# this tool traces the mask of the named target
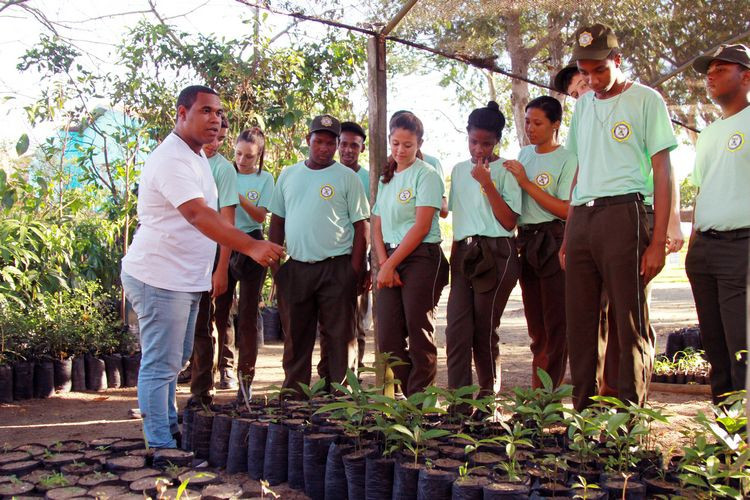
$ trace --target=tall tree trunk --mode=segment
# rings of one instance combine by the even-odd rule
[[[528,50],[523,44],[520,14],[519,10],[513,9],[505,16],[507,35],[507,48],[511,62],[511,72],[524,77],[528,77],[528,68],[531,58]],[[529,92],[528,83],[514,78],[511,83],[511,101],[515,129],[520,147],[529,144],[524,132],[525,118],[525,108],[529,100]]]

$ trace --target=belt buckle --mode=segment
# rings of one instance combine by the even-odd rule
[[[595,199],[593,199],[585,203],[585,206],[589,207],[593,207],[595,203]]]
[[[471,236],[470,236],[465,239],[467,245],[468,245],[472,244],[475,238]]]

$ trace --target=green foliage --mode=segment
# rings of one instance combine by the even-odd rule
[[[692,179],[688,176],[681,182],[680,187],[680,202],[681,208],[692,208],[694,204],[699,190],[697,186],[692,183]]]

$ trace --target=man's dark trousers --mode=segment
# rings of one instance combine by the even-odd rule
[[[711,231],[705,233],[697,231],[690,243],[686,259],[686,270],[692,289],[700,327],[702,343],[711,365],[710,379],[712,394],[715,403],[721,402],[723,394],[745,388],[746,363],[747,356],[743,355],[739,361],[736,356],[738,352],[747,349],[746,333],[747,325],[747,291],[748,255],[750,243],[750,229],[723,232]]]
[[[646,400],[653,362],[653,342],[650,332],[644,282],[640,273],[641,258],[650,241],[647,218],[644,206],[638,195],[623,195],[595,200],[596,206],[574,206],[572,218],[567,222],[566,255],[566,328],[572,380],[574,387],[574,405],[579,411],[592,403],[590,398],[598,393],[598,384],[603,366],[605,350],[599,334],[601,295],[603,288],[614,308],[620,352],[618,382],[618,398],[642,405]]]

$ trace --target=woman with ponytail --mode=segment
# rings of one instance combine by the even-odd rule
[[[252,127],[241,132],[236,141],[235,150],[235,167],[237,171],[237,184],[241,208],[236,211],[235,226],[257,240],[263,240],[263,227],[273,193],[274,185],[273,175],[263,169],[265,142],[265,135],[259,127]],[[217,315],[220,308],[229,310],[236,283],[240,283],[238,306],[238,326],[236,336],[238,355],[237,369],[242,378],[241,382],[248,386],[253,382],[258,351],[257,338],[258,334],[257,326],[259,299],[265,276],[266,269],[241,254],[233,253],[230,268],[229,292],[216,301]]]
[[[561,385],[566,370],[567,356],[565,303],[565,276],[557,257],[563,238],[571,188],[577,165],[577,156],[558,144],[558,136],[562,115],[562,107],[558,100],[548,95],[531,100],[526,107],[525,131],[530,144],[520,151],[518,159],[505,162],[505,166],[518,182],[523,192],[522,212],[518,220],[519,230],[518,244],[520,252],[521,266],[520,282],[532,353],[532,384],[535,389],[542,385],[537,373],[538,367],[547,372],[555,386]]]
[[[393,368],[400,385],[400,391],[408,396],[434,383],[436,374],[437,350],[434,340],[434,314],[442,289],[448,283],[448,264],[440,247],[441,240],[438,217],[444,190],[442,182],[435,170],[418,157],[424,131],[422,122],[411,112],[400,112],[391,119],[389,140],[391,153],[380,180],[376,203],[372,210],[373,247],[380,266],[377,276],[377,306],[376,308],[379,352],[389,352],[405,363]]]
[[[496,393],[500,387],[498,326],[509,296],[517,281],[520,267],[513,233],[521,206],[521,191],[514,177],[503,168],[503,160],[495,153],[505,125],[505,118],[496,102],[490,101],[486,107],[475,109],[468,117],[468,147],[471,158],[453,167],[449,201],[449,208],[453,213],[454,240],[451,255],[451,287],[447,309],[446,343],[448,370],[448,384],[452,388],[472,385],[472,357],[476,369],[481,395]]]

